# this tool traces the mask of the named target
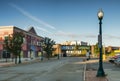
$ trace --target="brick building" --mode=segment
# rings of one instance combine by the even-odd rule
[[[40,36],[38,36],[34,28],[33,27],[29,27],[31,28],[27,31],[19,28],[15,26],[0,26],[0,58],[4,57],[3,56],[3,52],[5,49],[3,47],[5,37],[14,33],[15,32],[22,32],[23,33],[25,37],[24,38],[24,44],[23,42],[22,47],[21,56],[25,58],[32,57],[33,58],[39,56],[39,52],[40,54],[42,50],[41,51],[42,48],[41,43],[43,42],[44,38]]]

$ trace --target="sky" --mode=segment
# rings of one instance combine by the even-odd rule
[[[32,26],[34,27],[38,35],[39,35],[43,37],[48,37],[52,39],[57,43],[61,43],[67,41],[81,41],[88,42],[88,44],[92,45],[97,43],[98,39],[99,29],[99,21],[97,15],[98,11],[101,9],[103,10],[104,14],[104,16],[102,22],[102,36],[103,45],[108,46],[120,46],[120,0],[0,0],[0,26],[15,26],[25,30],[27,30]]]

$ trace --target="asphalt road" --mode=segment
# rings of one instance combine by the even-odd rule
[[[83,60],[83,58],[75,57],[64,57],[66,58],[62,58],[58,60],[59,59],[53,60],[51,60],[43,62],[36,63],[24,65],[17,66],[7,67],[0,67],[0,81],[83,81],[83,71],[84,63],[82,62]]]

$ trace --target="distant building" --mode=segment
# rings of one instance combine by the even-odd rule
[[[103,54],[108,54],[113,53],[113,55],[119,53],[120,55],[120,47],[115,46],[111,46],[105,47],[103,45],[103,52],[102,50]],[[91,45],[91,54],[94,56],[99,55],[99,53],[97,54],[95,54],[95,45]]]
[[[80,45],[87,46],[89,44],[87,42],[81,41],[66,41],[60,44],[63,45],[77,45],[75,44]]]
[[[109,53],[110,52],[114,52],[115,50],[120,50],[120,47],[112,46],[108,46],[106,51]],[[117,52],[118,51],[116,51],[116,52]]]
[[[87,42],[79,41],[67,41],[65,42],[64,42],[58,45],[56,45],[56,51],[60,50],[59,51],[61,54],[66,53],[68,56],[71,55],[69,56],[74,55],[85,55],[88,49],[89,50],[90,50],[90,46],[86,44],[88,43]],[[58,48],[58,47],[59,47],[60,48]]]
[[[4,57],[3,56],[3,52],[5,49],[3,47],[5,37],[14,33],[15,32],[21,32],[25,35],[24,40],[24,44],[23,42],[22,47],[21,56],[27,58],[27,57],[34,58],[38,56],[40,55],[38,54],[42,51],[41,48],[42,50],[41,44],[44,39],[43,37],[37,35],[37,34],[34,28],[33,27],[29,27],[31,28],[27,31],[19,28],[15,26],[0,26],[0,58]]]
[[[55,44],[57,45],[53,45],[54,51],[53,50],[53,55],[56,55],[61,54],[61,44]]]

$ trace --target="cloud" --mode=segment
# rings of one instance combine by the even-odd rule
[[[120,39],[120,37],[119,36],[115,36],[106,34],[107,35],[103,35],[104,37],[102,38],[109,39]]]
[[[57,31],[55,35],[59,36],[72,37],[72,38],[76,37],[76,35],[68,32],[58,31],[58,33]]]
[[[97,38],[97,36],[95,35],[90,34],[92,35],[85,35],[86,38]]]
[[[13,7],[23,14],[24,15],[34,21],[35,21],[44,26],[52,29],[55,29],[55,27],[45,22],[40,19],[37,18],[26,11],[16,5],[12,3],[9,3],[9,5]]]
[[[45,32],[46,32],[50,35],[51,34],[53,36],[57,36],[57,37],[61,36],[62,37],[75,38],[96,38],[97,40],[97,36],[93,34],[78,34],[67,32],[62,31],[58,30],[53,26],[45,22],[40,19],[39,19],[36,17],[32,15],[23,9],[16,5],[12,3],[9,4],[9,5],[16,9],[25,16],[34,21],[43,26],[54,30],[53,32],[49,32],[47,29],[40,27],[36,27],[37,29],[42,31]],[[53,33],[54,32],[56,33]],[[109,35],[109,37],[110,37],[110,36]]]
[[[40,30],[51,34],[51,32],[50,32],[45,29],[40,27],[35,27]]]
[[[58,36],[63,36],[71,38],[97,38],[97,36],[92,34],[78,34],[66,32],[62,31],[59,31],[55,34]]]

